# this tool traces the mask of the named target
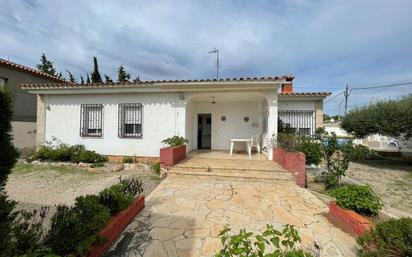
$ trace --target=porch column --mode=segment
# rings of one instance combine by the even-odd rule
[[[273,148],[275,145],[277,135],[278,127],[277,129],[278,123],[278,94],[276,91],[272,91],[265,94],[265,98],[267,102],[268,106],[268,123],[266,141],[268,155],[268,159],[271,160],[273,159]]]
[[[175,135],[186,137],[185,130],[185,125],[186,117],[185,119],[186,113],[186,103],[185,98],[183,94],[179,93],[180,94],[176,94],[175,103]]]

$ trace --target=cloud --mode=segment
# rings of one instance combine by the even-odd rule
[[[220,50],[222,62],[221,73],[223,77],[248,76],[262,76],[292,74],[296,77],[295,88],[300,91],[327,91],[340,92],[348,82],[350,87],[391,83],[412,80],[412,19],[409,12],[412,8],[412,2],[407,0],[391,1],[312,1],[308,0],[258,1],[137,1],[133,0],[117,1],[51,1],[21,1],[5,0],[0,11],[0,57],[34,67],[43,51],[54,62],[59,71],[68,69],[77,76],[84,75],[92,70],[92,57],[97,55],[101,73],[115,78],[119,65],[123,64],[133,77],[138,76],[143,79],[179,79],[210,78],[214,76],[214,57],[207,52],[215,47]],[[412,92],[412,87],[405,86],[392,90],[358,91],[350,100],[350,106],[369,102],[371,95],[379,99],[398,96]],[[324,105],[327,113],[336,113],[343,110],[339,106],[342,98],[338,97]]]

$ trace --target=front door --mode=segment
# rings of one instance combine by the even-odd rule
[[[211,149],[211,127],[212,125],[211,114],[199,114],[198,117],[198,143],[197,148],[200,149]]]

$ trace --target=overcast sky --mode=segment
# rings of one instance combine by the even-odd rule
[[[346,82],[352,87],[371,86],[412,81],[412,0],[372,0],[320,1],[294,0],[272,1],[203,1],[115,1],[1,0],[0,17],[0,57],[22,64],[33,67],[37,64],[42,52],[53,61],[59,71],[69,70],[78,77],[92,71],[92,57],[97,56],[101,73],[116,78],[116,71],[120,65],[124,65],[128,71],[144,80],[214,78],[214,56],[207,53],[215,47],[219,48],[221,55],[221,77],[269,76],[291,74],[295,76],[294,84],[296,91],[331,91],[336,94],[343,90]],[[350,97],[350,107],[367,103],[374,99],[394,98],[412,92],[412,85],[399,87],[354,91]],[[342,112],[344,98],[340,96],[325,104],[325,111],[332,114]]]

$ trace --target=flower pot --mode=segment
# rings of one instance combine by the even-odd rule
[[[164,166],[170,167],[176,164],[182,160],[186,158],[186,145],[180,145],[182,146],[160,148],[160,163]]]

